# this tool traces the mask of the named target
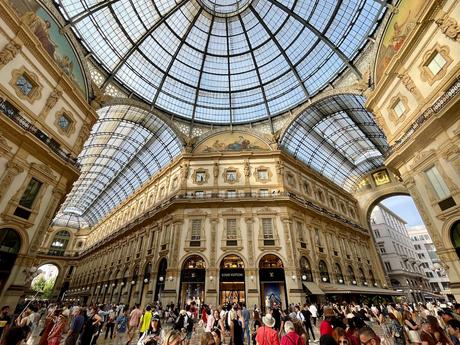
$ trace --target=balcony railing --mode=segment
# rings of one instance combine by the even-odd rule
[[[111,234],[80,253],[84,255],[90,252],[95,248],[103,245],[121,235],[133,227],[158,213],[173,204],[186,201],[186,200],[202,202],[225,200],[234,200],[235,202],[274,199],[286,199],[297,203],[310,209],[312,209],[325,216],[347,225],[353,228],[367,233],[369,231],[360,225],[351,221],[344,217],[318,205],[291,192],[260,193],[256,192],[233,192],[229,194],[225,192],[219,193],[206,193],[195,195],[195,193],[177,194],[171,196],[167,199],[162,200],[143,214],[122,226]]]
[[[55,140],[47,135],[34,125],[31,123],[20,114],[19,110],[6,100],[0,97],[0,112],[2,113],[11,120],[24,130],[29,132],[41,141],[46,145],[61,159],[75,168],[79,171],[79,165],[75,157],[73,157],[67,152],[60,148],[60,144]]]
[[[424,124],[426,122],[439,112],[456,96],[460,93],[460,78],[459,76],[444,94],[435,101],[433,105],[425,110],[413,123],[410,128],[406,130],[400,139],[396,140],[394,144],[385,152],[385,156],[388,157],[390,156],[403,145],[411,139],[415,134]]]

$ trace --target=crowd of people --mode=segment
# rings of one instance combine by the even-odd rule
[[[142,308],[138,303],[131,308],[124,305],[92,305],[88,306],[35,303],[28,304],[18,315],[12,316],[9,307],[3,306],[0,312],[0,345],[36,344],[43,345],[92,345],[100,343],[119,345],[190,345],[192,337],[202,345],[304,345],[312,343],[323,345],[418,345],[460,345],[460,305],[392,303],[376,305],[361,305],[349,303],[318,305],[314,304],[292,305],[285,309],[276,304],[263,312],[256,306],[248,309],[244,303],[229,303],[223,306],[199,305],[193,301],[182,308],[172,303],[164,307],[159,303],[148,304]]]

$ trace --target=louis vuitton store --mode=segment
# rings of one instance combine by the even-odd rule
[[[245,272],[243,259],[236,255],[229,255],[223,259],[220,266],[219,279],[219,301],[220,305],[231,303],[246,302],[245,283]]]

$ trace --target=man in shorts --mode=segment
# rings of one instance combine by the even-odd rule
[[[133,339],[136,332],[136,329],[139,327],[140,319],[143,313],[140,309],[140,306],[137,302],[134,309],[131,312],[129,317],[128,330],[128,338],[127,345],[130,344]]]

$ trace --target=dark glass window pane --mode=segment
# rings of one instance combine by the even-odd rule
[[[0,232],[0,252],[18,253],[20,249],[21,243],[20,237],[17,232],[11,229],[1,229]]]
[[[33,85],[29,78],[26,77],[28,76],[22,75],[20,76],[19,76],[16,82],[16,85],[19,89],[25,96],[29,96],[33,89]]]
[[[43,183],[39,181],[34,178],[32,178],[30,182],[20,200],[19,205],[23,207],[31,209],[34,201]]]

